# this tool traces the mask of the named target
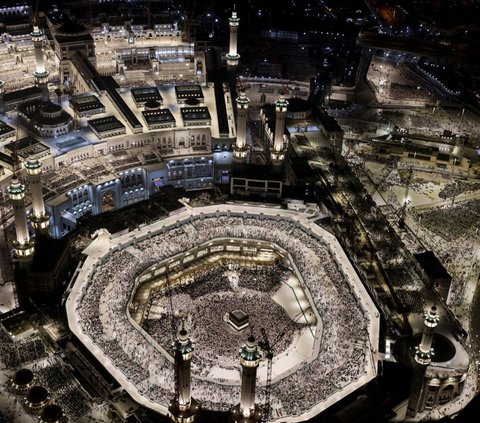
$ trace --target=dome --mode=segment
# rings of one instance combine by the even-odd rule
[[[256,345],[256,341],[254,336],[252,335],[250,335],[247,340],[246,344],[249,349],[251,349],[255,347]]]
[[[48,404],[44,409],[41,415],[41,417],[40,422],[45,423],[55,423],[60,421],[60,420],[63,416],[63,411],[61,407],[59,405],[55,404]]]
[[[153,100],[149,100],[145,102],[145,108],[151,110],[160,108],[160,103],[157,101]]]
[[[289,99],[289,112],[306,112],[310,110],[311,110],[311,103],[307,100],[306,100],[299,98],[294,97]]]
[[[23,386],[28,385],[32,383],[34,379],[34,375],[32,371],[29,369],[24,368],[26,369],[21,369],[16,372],[13,379],[14,384],[18,386]]]
[[[60,105],[51,102],[47,102],[49,103],[44,104],[41,109],[40,112],[41,115],[47,118],[51,118],[58,117],[62,114],[63,110]]]
[[[188,335],[187,331],[183,328],[182,328],[179,333],[178,339],[181,341],[187,341],[188,339]]]
[[[29,391],[27,397],[27,401],[28,403],[36,405],[36,404],[40,404],[48,400],[48,393],[47,389],[42,386],[33,386]]]
[[[20,181],[17,176],[17,175],[14,174],[11,179],[11,183],[9,187],[8,185],[7,192],[11,195],[22,195],[25,191],[25,187]]]
[[[88,32],[87,28],[83,25],[79,23],[70,20],[66,20],[56,28],[58,33],[62,33],[60,34],[65,35],[72,34],[70,35],[82,34]]]
[[[43,106],[43,110],[41,110],[45,113],[51,114],[52,113],[57,113],[61,111],[62,110],[61,106],[54,103],[49,102]]]
[[[41,168],[41,164],[40,160],[36,159],[31,156],[29,156],[27,160],[24,164],[25,168],[30,169],[37,169]]]
[[[189,105],[190,106],[195,106],[199,104],[200,103],[198,99],[196,98],[188,98],[185,100],[185,104]]]
[[[194,348],[193,342],[189,339],[188,334],[188,332],[183,328],[179,331],[178,336],[178,340],[176,346],[177,351],[181,353],[182,354],[188,354],[192,352],[193,352]]]

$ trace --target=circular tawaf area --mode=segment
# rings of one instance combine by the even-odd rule
[[[171,338],[172,318],[176,328],[183,324],[195,342],[196,348],[192,364],[201,372],[214,367],[229,369],[239,368],[238,349],[249,334],[253,333],[256,339],[262,340],[261,328],[265,329],[269,340],[273,343],[276,355],[282,353],[299,337],[301,330],[312,324],[306,321],[309,312],[301,309],[289,316],[285,308],[293,298],[286,298],[281,287],[296,277],[292,271],[280,265],[265,265],[252,267],[243,267],[237,263],[226,263],[219,261],[207,270],[197,271],[190,284],[170,288],[171,305],[166,291],[152,295],[150,308],[147,317],[143,322],[142,326],[151,337],[168,351]],[[248,315],[248,326],[243,330],[237,332],[228,322],[228,315],[233,310],[241,310]]]

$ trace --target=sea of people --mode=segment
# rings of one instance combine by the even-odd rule
[[[2,363],[7,368],[12,369],[39,359],[46,356],[46,353],[44,345],[41,339],[37,336],[31,336],[25,339],[14,342],[3,331],[0,327],[0,364]]]
[[[152,295],[152,310],[158,310],[153,316],[144,321],[143,326],[147,333],[168,351],[172,336],[172,318],[176,329],[183,325],[195,341],[196,349],[192,364],[195,372],[206,377],[214,366],[230,369],[240,369],[238,350],[248,334],[253,333],[257,340],[262,340],[261,328],[264,327],[268,338],[275,346],[275,354],[282,352],[292,343],[294,332],[305,326],[288,317],[284,309],[271,298],[275,293],[280,284],[291,276],[291,271],[282,270],[277,266],[260,266],[255,270],[251,270],[236,263],[224,264],[213,263],[211,267],[196,272],[190,284],[177,287],[173,286],[170,292],[173,310],[172,311],[165,290]],[[238,309],[242,310],[249,315],[249,327],[240,332],[235,332],[224,319],[229,312]],[[238,270],[229,270],[234,266]]]
[[[375,92],[379,102],[391,105],[396,104],[400,105],[404,104],[415,105],[427,104],[431,106],[425,109],[419,108],[415,110],[383,110],[379,113],[375,111],[369,117],[363,116],[364,120],[394,125],[404,128],[410,128],[410,134],[414,133],[431,136],[442,136],[444,130],[451,131],[453,135],[465,136],[472,140],[478,140],[480,136],[480,127],[475,116],[459,107],[454,109],[441,107],[441,103],[437,105],[436,100],[444,101],[443,97],[432,88],[435,84],[427,84],[423,79],[414,74],[405,66],[397,67],[392,63],[374,59],[367,73],[367,78],[370,84],[375,88]]]
[[[90,411],[90,405],[78,383],[70,373],[65,370],[64,365],[58,356],[52,355],[46,361],[35,363],[33,370],[37,377],[40,384],[45,387],[52,397],[53,402],[61,406],[64,412],[70,419],[70,421],[77,421]]]
[[[450,290],[449,303],[453,305],[459,305],[464,303],[465,290],[470,280],[475,273],[475,257],[478,253],[480,236],[479,230],[480,224],[480,200],[470,200],[423,210],[412,210],[409,214],[409,225],[414,230],[419,231],[425,245],[436,254],[453,278]]]
[[[395,301],[402,309],[406,309],[412,312],[420,312],[422,305],[421,298],[424,291],[424,284],[422,280],[412,269],[412,259],[402,242],[391,228],[384,214],[372,199],[373,191],[368,192],[361,180],[372,179],[361,160],[357,157],[349,157],[348,160],[351,171],[350,176],[338,177],[339,192],[341,192],[360,220],[362,229],[366,232],[375,249],[375,254],[382,264],[386,276],[385,281]],[[384,170],[388,184],[404,186],[397,168],[385,161]],[[385,285],[376,281],[365,280],[371,294],[375,296]],[[372,256],[368,245],[364,245],[365,249],[355,252],[359,260],[365,259],[370,260]],[[420,189],[419,184],[410,184],[410,190]],[[355,231],[350,228],[348,233],[355,236]],[[398,217],[396,213],[394,222],[398,223]],[[355,245],[359,244],[358,234]],[[378,286],[373,286],[374,282]],[[383,310],[388,314],[387,310]]]
[[[287,374],[284,378],[273,385],[274,401],[281,402],[283,415],[302,414],[337,391],[345,387],[367,372],[366,354],[370,352],[369,339],[367,329],[370,317],[359,300],[353,293],[341,266],[334,258],[324,240],[305,232],[302,227],[289,220],[260,216],[244,215],[240,217],[221,215],[217,217],[194,216],[188,224],[163,231],[120,250],[110,252],[97,265],[93,273],[86,283],[76,305],[79,324],[84,335],[102,349],[105,356],[144,396],[157,403],[166,405],[173,395],[174,381],[174,371],[171,357],[151,338],[134,329],[125,312],[137,275],[158,262],[206,241],[220,237],[233,237],[265,240],[272,242],[289,251],[317,308],[320,312],[323,323],[323,333],[320,343],[320,353],[301,368]],[[193,379],[193,395],[208,408],[227,410],[238,401],[239,385],[220,385],[207,378],[203,378],[194,372]],[[196,307],[192,316],[193,322],[196,313],[207,310],[209,303],[222,297],[221,293],[213,293],[205,307]],[[213,349],[218,340],[212,335],[211,340]],[[266,326],[279,324],[272,318]],[[178,294],[173,303],[183,295]],[[357,353],[359,347],[363,352]],[[251,289],[244,287],[247,292]]]
[[[373,60],[367,72],[367,79],[377,90],[376,94],[379,102],[389,104],[409,104],[432,102],[434,101],[436,94],[424,81],[415,75],[405,66],[399,66],[386,61]]]
[[[448,183],[439,191],[438,196],[443,199],[453,198],[461,194],[469,192],[478,191],[480,188],[480,183],[476,182],[467,182],[459,180]]]
[[[472,236],[472,231],[476,231],[480,224],[480,200],[474,200],[455,204],[450,204],[437,208],[431,209],[417,213],[421,217],[420,224],[433,233],[439,236],[448,242],[452,242],[458,239],[466,239],[468,235]],[[461,219],[457,218],[461,215]]]

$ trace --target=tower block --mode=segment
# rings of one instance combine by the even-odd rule
[[[34,241],[30,239],[27,223],[26,211],[24,203],[25,193],[25,187],[19,180],[15,174],[12,178],[11,183],[7,190],[10,199],[13,207],[15,228],[16,232],[16,238],[12,243],[17,256],[20,261],[28,262],[32,259],[34,251]]]
[[[284,161],[287,149],[284,146],[284,136],[285,122],[288,105],[289,104],[285,97],[284,93],[281,93],[279,98],[275,104],[276,120],[275,124],[274,141],[273,149],[271,151],[271,158],[273,163],[276,164],[280,163]]]
[[[34,45],[35,58],[36,64],[36,69],[34,73],[35,78],[37,86],[46,88],[48,81],[48,77],[49,73],[46,69],[45,64],[43,53],[43,46],[42,48],[44,32],[35,23],[33,29],[31,33],[32,40]]]
[[[432,346],[433,337],[435,328],[438,324],[439,318],[436,307],[432,306],[430,310],[424,314],[424,325],[422,337],[420,345],[416,347],[414,359],[415,361],[415,366],[413,371],[411,389],[407,412],[407,416],[411,417],[415,417],[417,413],[423,411],[425,402],[426,391],[425,374],[427,367],[430,363],[434,352]]]
[[[248,146],[246,140],[246,134],[248,113],[249,101],[248,97],[246,97],[245,91],[241,90],[239,96],[236,100],[237,104],[237,134],[236,143],[233,149],[233,154],[234,158],[238,161],[245,161],[247,157],[248,150]]]
[[[245,344],[240,351],[240,361],[242,369],[240,405],[235,406],[232,412],[235,421],[241,423],[247,423],[260,422],[262,415],[260,407],[255,403],[256,377],[258,366],[262,355],[254,337],[250,336]]]
[[[234,10],[232,11],[232,15],[229,19],[230,37],[229,47],[229,51],[226,56],[227,60],[227,65],[232,66],[237,66],[240,56],[237,52],[237,43],[238,29],[240,20],[237,15],[237,13],[234,6]]]
[[[48,235],[49,231],[49,222],[50,214],[45,211],[41,177],[41,163],[39,160],[29,159],[26,161],[25,166],[29,181],[30,186],[29,186],[32,198],[32,205],[33,211],[30,216],[30,220],[35,230],[37,236],[42,235]]]
[[[183,327],[179,332],[174,347],[176,380],[177,384],[176,389],[176,398],[170,403],[169,410],[172,422],[179,423],[190,423],[195,421],[196,415],[199,408],[198,404],[191,396],[191,360],[193,356],[194,348],[194,344],[190,339],[186,330]]]

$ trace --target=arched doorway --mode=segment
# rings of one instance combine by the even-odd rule
[[[116,208],[116,196],[114,191],[110,190],[105,192],[104,192],[102,196],[102,213],[105,212],[112,210]]]
[[[442,389],[442,390],[439,395],[439,397],[438,404],[441,405],[445,404],[450,401],[453,397],[454,391],[454,387],[451,383]]]

